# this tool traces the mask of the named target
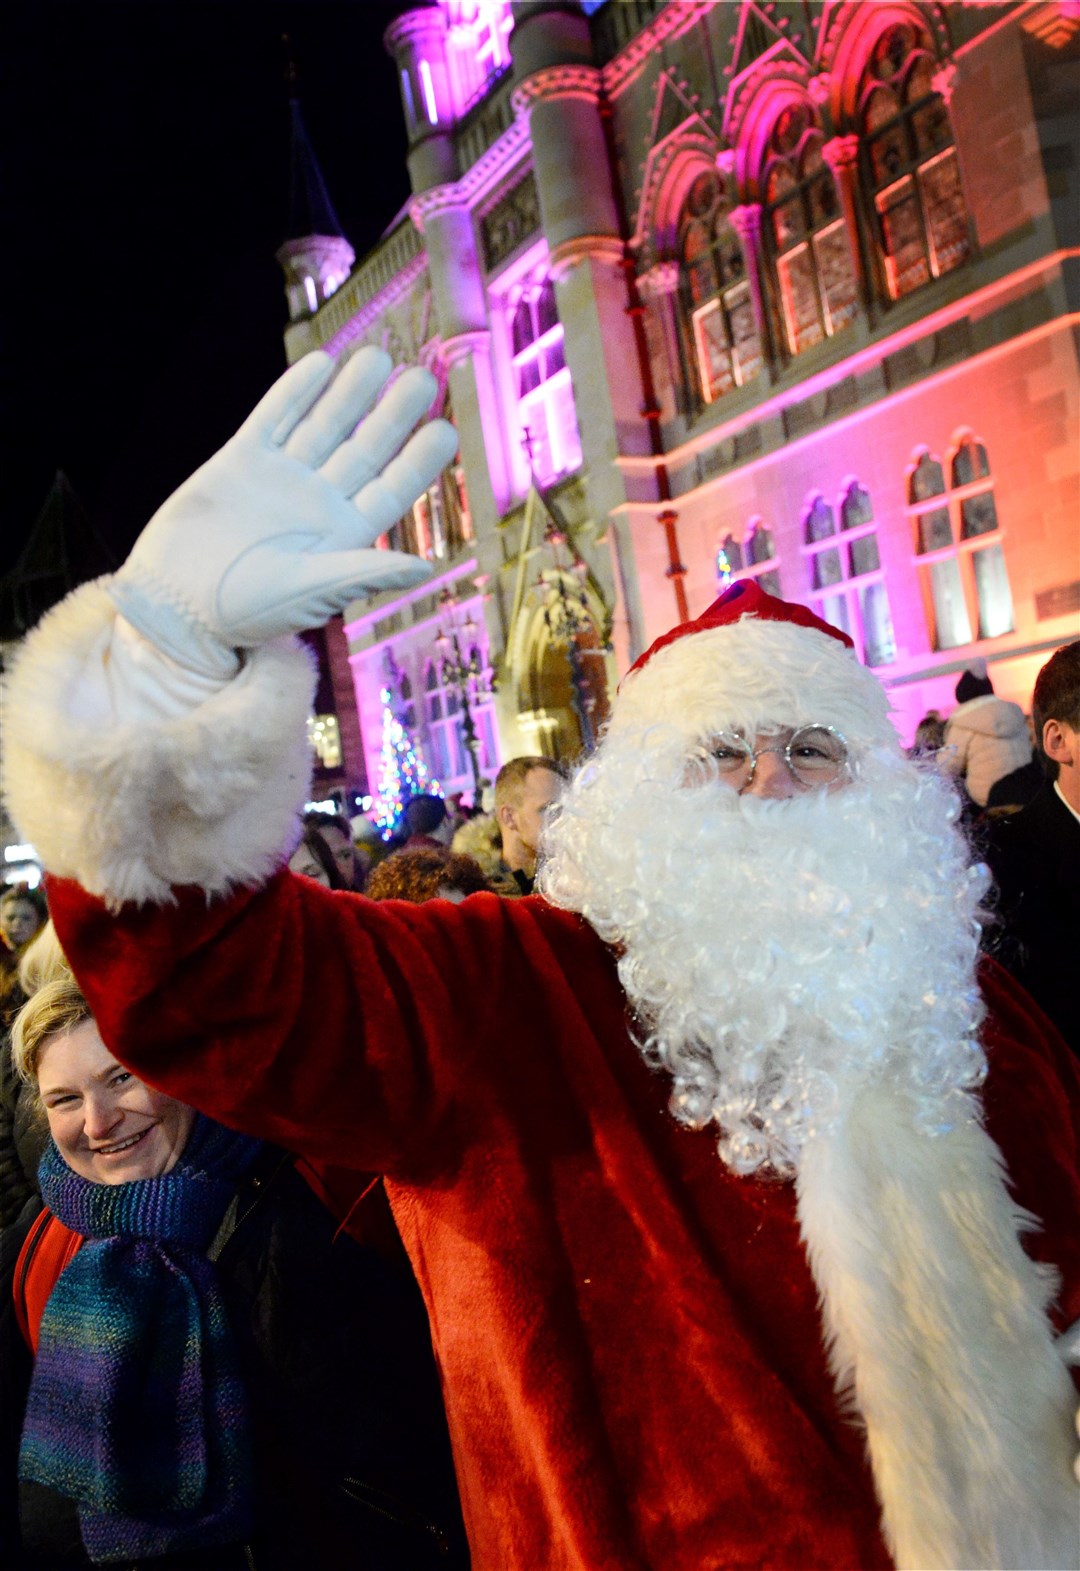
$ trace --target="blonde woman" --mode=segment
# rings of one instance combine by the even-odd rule
[[[14,1310],[25,1346],[4,1348],[5,1405],[18,1396],[23,1416],[18,1458],[6,1458],[9,1501],[18,1475],[17,1532],[25,1567],[111,1563],[139,1566],[294,1571],[296,1567],[454,1567],[461,1529],[425,1319],[415,1284],[393,1248],[337,1235],[333,1219],[286,1154],[217,1124],[130,1074],[111,1055],[66,964],[56,955],[51,972],[15,1020],[13,1060],[37,1096],[51,1135],[39,1168],[43,1208],[30,1227],[14,1270]],[[357,1225],[382,1226],[375,1190],[364,1199]]]

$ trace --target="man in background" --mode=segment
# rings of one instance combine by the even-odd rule
[[[1035,998],[1080,1057],[1080,1012],[1077,1004],[1076,969],[1080,946],[1080,639],[1058,650],[1039,672],[1032,699],[1035,739],[1048,777],[1034,799],[1020,811],[994,823],[988,831],[985,852],[997,885],[997,924],[987,935],[990,949]]]
[[[531,894],[535,882],[538,849],[546,812],[558,795],[563,778],[560,763],[549,757],[534,755],[515,758],[503,765],[496,779],[494,791],[494,809],[502,840],[502,858],[521,894]]]

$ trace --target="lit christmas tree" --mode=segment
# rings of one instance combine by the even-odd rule
[[[390,838],[399,822],[405,804],[414,796],[420,794],[443,795],[442,789],[437,781],[429,777],[426,765],[416,749],[407,729],[393,709],[391,688],[383,687],[380,694],[383,706],[383,734],[380,761],[379,788],[374,811],[375,821],[384,839]]]

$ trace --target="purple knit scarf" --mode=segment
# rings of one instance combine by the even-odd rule
[[[87,1240],[59,1278],[44,1310],[22,1437],[19,1475],[76,1500],[84,1545],[95,1564],[172,1554],[243,1540],[250,1531],[252,1484],[246,1405],[215,1267],[205,1257],[240,1178],[258,1153],[260,1144],[199,1116],[179,1161],[165,1176],[117,1185],[92,1184],[70,1170],[51,1141],[39,1169],[42,1197],[56,1217]]]

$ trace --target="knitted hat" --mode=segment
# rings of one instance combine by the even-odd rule
[[[958,703],[965,703],[978,697],[992,695],[994,691],[992,683],[984,668],[981,673],[972,669],[966,669],[959,679],[955,689],[955,696]]]
[[[745,616],[753,616],[761,620],[787,622],[821,632],[853,649],[853,641],[845,633],[826,622],[805,606],[784,601],[767,593],[753,580],[744,580],[733,584],[697,619],[680,624],[657,639],[631,667],[631,671],[639,671],[663,648],[681,638],[735,623]]]

